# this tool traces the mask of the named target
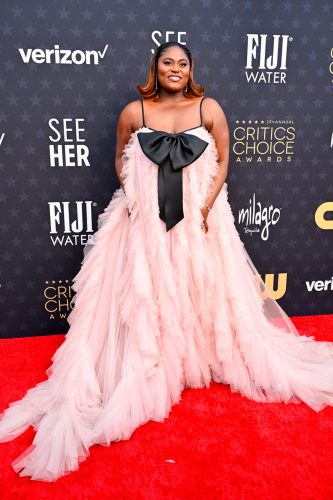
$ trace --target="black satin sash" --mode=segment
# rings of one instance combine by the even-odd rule
[[[160,213],[160,217],[166,224],[167,232],[184,217],[183,208],[183,190],[182,169],[195,161],[204,151],[209,143],[192,134],[181,133],[173,134],[161,131],[153,131],[148,133],[144,132],[139,132],[137,136],[144,154],[153,162],[159,165],[158,176],[158,200]]]

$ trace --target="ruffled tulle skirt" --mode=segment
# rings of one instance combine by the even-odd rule
[[[206,234],[201,227],[201,207],[217,173],[216,150],[207,131],[201,130],[211,144],[197,162],[184,170],[184,219],[167,232],[163,221],[159,218],[157,196],[157,169],[140,151],[135,132],[125,149],[123,167],[126,196],[122,189],[116,190],[107,208],[99,217],[93,245],[86,245],[80,272],[74,277],[75,306],[68,318],[70,328],[63,343],[53,356],[47,379],[29,390],[22,399],[13,403],[3,412],[0,424],[0,442],[8,441],[21,434],[31,425],[36,429],[36,434],[31,447],[15,460],[13,467],[22,476],[29,476],[35,480],[54,481],[59,477],[77,469],[93,444],[105,444],[129,438],[136,428],[149,420],[162,421],[168,417],[171,407],[180,401],[184,387],[209,387],[211,380],[229,385],[232,391],[259,402],[305,403],[316,411],[333,404],[333,343],[317,341],[312,336],[300,335],[289,318],[271,296],[244,247],[236,229],[225,183],[208,217],[209,230]]]

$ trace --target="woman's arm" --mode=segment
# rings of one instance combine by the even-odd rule
[[[219,172],[214,178],[214,189],[206,199],[205,203],[211,208],[212,208],[215,201],[222,188],[228,174],[229,156],[229,130],[226,117],[219,103],[215,99],[207,97],[202,103],[204,122],[205,126],[210,132],[214,138],[216,143],[218,156]],[[205,220],[209,212],[207,207],[202,207],[202,214]]]
[[[121,112],[118,119],[117,130],[117,142],[115,158],[115,168],[118,179],[123,190],[124,190],[123,181],[122,175],[121,175],[123,166],[122,163],[122,159],[123,151],[125,146],[128,142],[132,133],[135,129],[135,124],[137,119],[138,113],[138,105],[141,103],[138,101],[133,101],[125,106]]]

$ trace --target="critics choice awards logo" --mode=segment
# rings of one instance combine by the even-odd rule
[[[236,120],[233,131],[233,144],[232,151],[236,157],[235,160],[236,164],[268,164],[273,162],[277,164],[283,161],[291,162],[294,155],[295,133],[295,127],[292,120]]]
[[[71,287],[69,280],[47,280],[45,282],[44,293],[43,291],[45,302],[44,307],[49,316],[49,319],[66,319],[68,314],[74,307],[74,293]]]

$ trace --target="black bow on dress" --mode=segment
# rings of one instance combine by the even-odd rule
[[[174,134],[161,131],[153,131],[148,133],[140,132],[137,135],[142,149],[145,155],[153,162],[159,165],[158,176],[158,200],[160,213],[160,217],[166,224],[167,232],[184,217],[183,208],[183,190],[182,169],[195,161],[205,150],[209,143],[192,134],[180,133]]]

